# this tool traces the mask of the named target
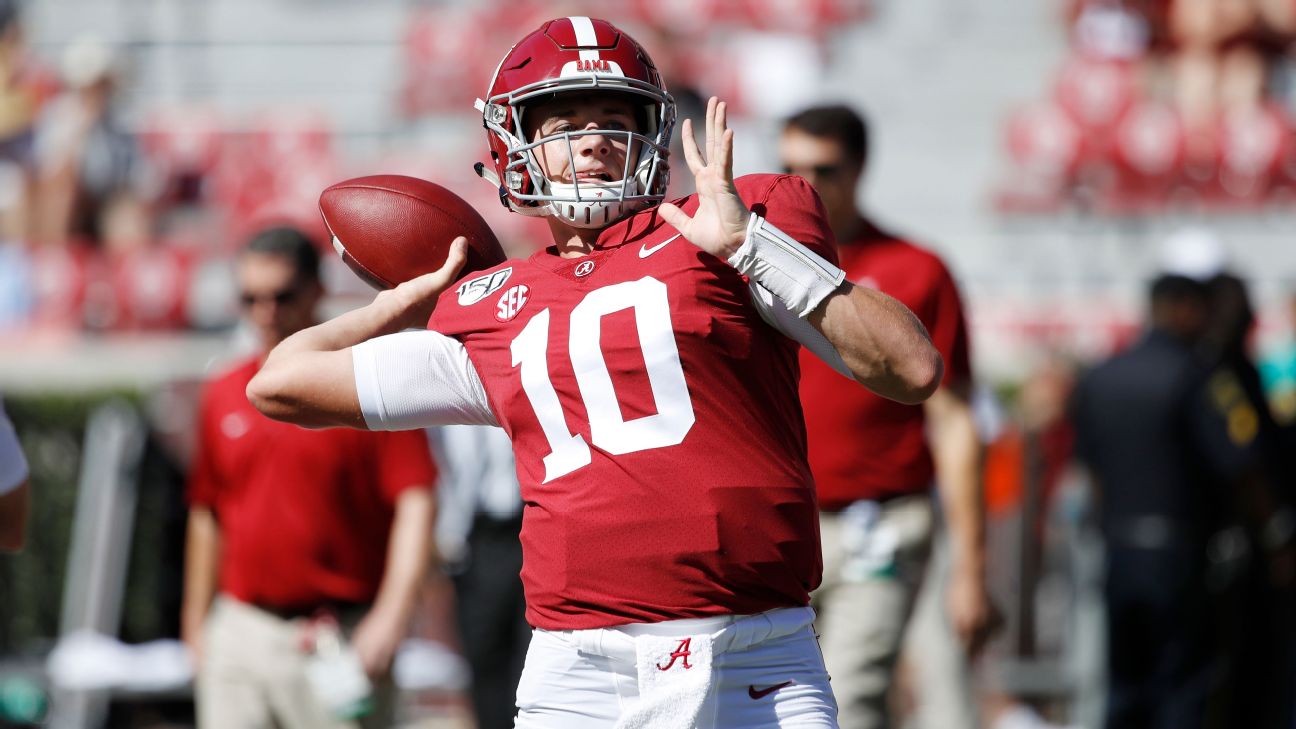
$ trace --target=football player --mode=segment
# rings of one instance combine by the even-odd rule
[[[517,695],[517,727],[835,727],[836,708],[812,629],[809,595],[821,573],[815,499],[797,390],[797,347],[804,345],[845,374],[885,397],[916,404],[931,394],[941,380],[942,362],[918,320],[897,301],[843,280],[821,204],[807,183],[789,175],[732,176],[733,139],[723,102],[709,101],[700,148],[689,120],[683,123],[685,157],[698,193],[665,203],[674,104],[648,54],[626,34],[603,20],[571,16],[547,22],[504,55],[480,108],[494,164],[478,167],[513,212],[547,217],[554,244],[525,260],[512,260],[451,287],[465,254],[458,239],[444,268],[379,294],[372,304],[295,335],[275,349],[247,391],[263,413],[304,425],[396,429],[451,423],[498,424],[511,436],[524,503],[522,576],[534,635]]]

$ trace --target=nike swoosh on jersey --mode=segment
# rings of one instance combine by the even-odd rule
[[[637,255],[641,258],[646,258],[681,236],[681,234],[677,234],[669,238],[654,246],[650,247],[643,245]]]
[[[748,693],[750,698],[754,700],[761,699],[782,688],[792,685],[793,681],[790,680],[764,689],[756,689],[754,685],[749,685]]]

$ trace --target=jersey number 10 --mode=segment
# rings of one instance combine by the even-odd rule
[[[592,290],[571,310],[569,325],[569,354],[582,399],[589,418],[590,437],[594,446],[616,455],[680,444],[694,424],[695,416],[676,345],[665,284],[651,277]],[[520,368],[521,383],[551,449],[543,459],[546,483],[591,463],[591,451],[581,434],[570,433],[560,401],[549,375],[548,358],[550,311],[548,307],[535,315],[511,344],[512,366]],[[656,409],[655,414],[624,420],[601,345],[601,321],[604,316],[633,307],[636,328]]]

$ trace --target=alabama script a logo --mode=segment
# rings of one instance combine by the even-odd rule
[[[679,659],[684,669],[690,669],[691,665],[688,660],[691,653],[691,638],[685,638],[680,640],[679,644],[675,650],[670,654],[668,663],[664,666],[657,664],[658,670],[665,671],[672,667]]]

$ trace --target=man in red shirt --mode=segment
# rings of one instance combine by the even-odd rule
[[[387,726],[391,720],[392,690],[389,674],[395,651],[404,634],[429,561],[433,506],[431,487],[437,475],[423,432],[373,433],[348,429],[308,430],[265,418],[250,405],[244,391],[266,353],[284,338],[311,324],[321,295],[318,252],[304,235],[291,228],[274,228],[255,236],[237,260],[237,276],[247,320],[257,335],[259,350],[210,382],[200,402],[198,448],[189,486],[190,506],[182,635],[199,660],[196,693],[199,726],[217,729],[270,726],[313,727]],[[363,699],[352,705],[329,707],[317,700],[310,646],[332,620],[348,638],[359,664],[376,687],[367,713]]]
[[[825,106],[805,110],[787,120],[779,142],[784,171],[804,177],[819,193],[838,244],[839,261],[849,281],[885,292],[906,305],[922,321],[945,362],[944,380],[933,396],[920,405],[898,403],[857,387],[813,357],[802,356],[801,399],[806,421],[809,459],[820,503],[825,578],[815,597],[825,659],[839,704],[842,728],[889,726],[886,698],[908,617],[912,610],[931,547],[933,518],[929,493],[937,483],[954,558],[946,605],[950,622],[967,647],[975,648],[993,617],[984,582],[983,520],[979,479],[979,441],[969,401],[971,381],[967,332],[958,290],[943,262],[934,254],[882,230],[857,210],[855,196],[867,159],[867,130],[862,118],[845,106]]]
[[[524,260],[511,260],[451,286],[463,259],[463,238],[455,240],[444,268],[379,294],[373,304],[296,334],[277,346],[247,390],[261,412],[301,424],[396,429],[448,423],[500,425],[511,437],[524,506],[522,578],[533,635],[517,695],[517,727],[578,729],[650,727],[831,727],[837,713],[813,633],[809,594],[820,579],[817,519],[796,387],[798,345],[808,346],[858,382],[896,399],[918,403],[936,389],[940,360],[913,314],[880,292],[843,283],[821,206],[806,182],[787,175],[732,176],[732,140],[723,103],[709,100],[703,147],[683,122],[685,161],[699,192],[671,203],[663,202],[675,106],[646,50],[607,21],[575,15],[548,21],[513,47],[498,66],[481,110],[495,169],[485,174],[514,213],[546,216],[554,244]],[[402,331],[430,320],[430,330]]]

